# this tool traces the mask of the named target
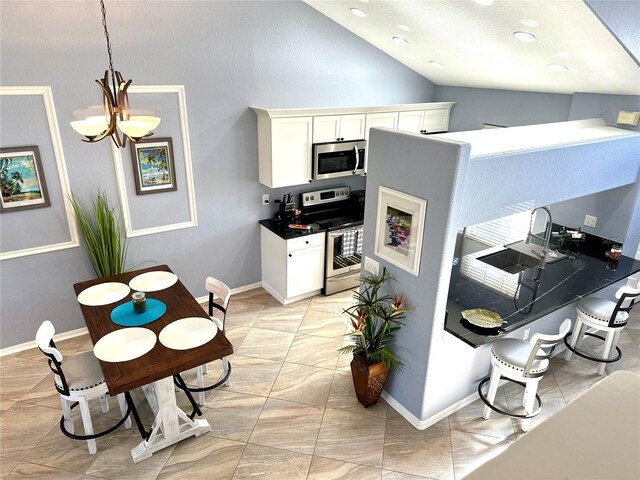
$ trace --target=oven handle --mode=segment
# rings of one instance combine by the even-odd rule
[[[355,164],[354,169],[352,173],[355,175],[357,171],[359,163],[359,151],[357,145],[354,145],[355,157]]]

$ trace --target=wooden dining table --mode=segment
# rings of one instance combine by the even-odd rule
[[[192,419],[177,406],[173,376],[185,371],[232,354],[234,349],[222,332],[218,331],[214,338],[203,345],[185,350],[176,350],[165,347],[159,340],[148,353],[129,361],[117,362],[99,361],[111,396],[142,386],[155,416],[150,435],[131,451],[134,463],[148,458],[156,451],[191,436],[198,436],[211,430],[206,419]],[[158,319],[140,327],[150,329],[158,338],[162,329],[176,320],[189,317],[209,318],[204,310],[179,280],[168,288],[146,293],[147,299],[156,299],[166,304],[166,312]],[[94,345],[105,335],[124,328],[111,320],[111,312],[118,306],[131,300],[131,294],[116,302],[99,306],[88,306],[79,303],[89,334]],[[174,272],[166,265],[160,265],[108,277],[80,282],[73,286],[77,295],[92,286],[108,282],[120,282],[128,285],[133,278],[143,273],[157,271]]]

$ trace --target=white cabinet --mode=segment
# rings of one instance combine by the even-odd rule
[[[365,134],[365,114],[357,114],[353,115],[337,115],[313,116],[313,143],[356,140],[363,139]]]
[[[311,181],[312,131],[312,117],[277,118],[273,119],[259,117],[258,121],[259,141],[259,182],[271,188],[303,184]]]
[[[385,112],[383,113],[374,113],[366,115],[366,129],[364,138],[368,141],[370,128],[375,127],[385,127],[389,128],[396,129],[398,124],[398,112]]]
[[[324,283],[325,232],[286,240],[261,225],[262,281],[262,286],[280,302],[286,304],[320,293]]]
[[[417,133],[427,133],[444,132],[448,130],[449,118],[450,109],[432,109],[434,110],[411,111],[399,112],[398,130],[402,130]]]

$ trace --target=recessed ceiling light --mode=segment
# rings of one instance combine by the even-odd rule
[[[571,54],[567,52],[562,51],[558,51],[557,53],[556,51],[556,55],[561,58],[571,58]]]
[[[405,39],[401,37],[395,36],[391,38],[396,44],[404,46],[408,44],[409,42]]]
[[[513,36],[520,41],[527,42],[532,42],[536,40],[536,38],[533,34],[526,32],[521,31],[517,31],[513,33]]]
[[[399,27],[398,28],[404,31],[409,31],[411,30],[410,27],[409,27],[405,25],[401,24],[397,26]]]
[[[486,6],[490,5],[494,3],[494,0],[474,0],[474,2],[480,5],[484,5]]]
[[[568,71],[568,67],[564,65],[560,64],[553,64],[553,63],[548,65],[548,69],[557,72],[563,72]]]
[[[365,12],[357,8],[350,8],[351,13],[356,16],[359,17],[366,17],[367,15]]]
[[[523,19],[522,21],[521,19],[521,24],[525,26],[535,28],[539,26],[539,24],[536,20],[530,19]]]
[[[444,68],[444,65],[438,62],[434,61],[428,61],[429,65],[435,68],[442,69]]]

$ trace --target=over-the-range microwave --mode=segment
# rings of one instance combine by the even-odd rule
[[[313,145],[313,179],[317,180],[347,176],[352,175],[365,175],[365,158],[366,140],[357,140],[355,141],[350,141],[319,143]]]

